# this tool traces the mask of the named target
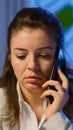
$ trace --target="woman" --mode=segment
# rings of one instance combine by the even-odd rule
[[[0,90],[0,97],[1,95],[0,102],[0,120],[1,124],[0,126],[0,130],[38,130],[36,129],[43,130],[54,130],[58,129],[61,130],[67,128],[67,130],[72,130],[73,128],[73,127],[70,121],[65,115],[62,111],[62,110],[67,102],[69,97],[68,92],[68,81],[64,74],[63,74],[59,68],[58,69],[58,73],[60,81],[51,79],[54,68],[55,65],[57,61],[58,55],[60,49],[63,45],[63,31],[61,23],[54,15],[49,12],[49,13],[41,8],[27,8],[20,11],[19,11],[11,23],[8,29],[8,50],[6,58],[5,65],[3,70],[2,81],[2,87]],[[55,90],[50,89],[51,86],[51,89],[53,85],[55,89]],[[52,97],[52,102],[51,100]]]

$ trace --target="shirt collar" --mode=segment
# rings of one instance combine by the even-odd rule
[[[23,110],[22,105],[24,102],[26,109],[28,106],[28,110],[30,106],[24,101],[20,88],[18,80],[17,82],[17,87],[16,85],[18,96],[19,100],[20,112],[24,111]],[[43,109],[45,110],[47,106],[48,102],[46,97],[43,102]]]

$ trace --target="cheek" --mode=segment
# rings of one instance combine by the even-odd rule
[[[23,64],[22,64],[15,59],[11,59],[11,64],[14,71],[15,75],[17,78],[18,79],[22,76],[23,72]]]
[[[18,80],[19,76],[20,77],[22,70],[21,68],[23,68],[18,66],[20,65],[13,63],[15,64],[12,64],[13,69],[15,74]]]
[[[43,75],[44,73],[45,78],[49,79],[50,77],[53,65],[53,63],[49,63],[45,64],[45,62],[42,67]]]

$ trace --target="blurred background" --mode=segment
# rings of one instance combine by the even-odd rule
[[[65,46],[64,52],[66,56],[65,55],[67,62],[67,66],[71,69],[73,70],[73,0],[3,0],[1,1],[0,2],[0,76],[1,76],[4,63],[5,59],[6,52],[7,48],[6,43],[7,42],[6,38],[7,32],[7,28],[11,21],[14,17],[15,16],[17,11],[18,11],[24,7],[42,7],[49,11],[50,11],[58,16],[62,22],[64,28],[65,34],[65,42],[64,46]],[[73,76],[73,72],[71,70],[71,72]]]

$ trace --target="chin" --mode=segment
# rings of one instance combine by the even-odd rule
[[[41,85],[28,83],[23,85],[26,89],[30,90],[34,89],[32,90],[37,89],[43,88],[41,86]]]

